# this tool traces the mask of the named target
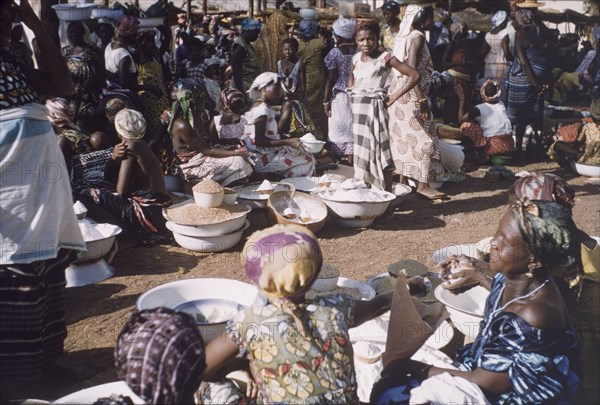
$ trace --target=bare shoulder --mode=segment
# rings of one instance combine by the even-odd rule
[[[545,300],[534,300],[516,308],[515,313],[521,317],[525,321],[532,326],[539,329],[563,329],[567,324],[564,314],[564,308],[560,305],[556,303],[552,303]]]

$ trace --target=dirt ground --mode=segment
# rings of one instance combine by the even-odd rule
[[[77,390],[117,379],[113,365],[113,349],[116,338],[140,294],[165,282],[198,277],[220,277],[246,281],[239,263],[239,254],[245,238],[236,247],[224,253],[204,254],[187,251],[174,243],[153,248],[136,247],[119,252],[112,263],[115,270],[114,277],[96,284],[66,290],[68,336],[65,344],[66,354],[59,359],[60,364],[75,373],[56,373],[50,378],[32,383],[4,385],[2,395],[6,399],[29,398],[52,400]],[[482,177],[487,167],[474,172],[463,182],[444,185],[443,190],[452,198],[442,203],[427,201],[411,194],[399,205],[393,219],[375,223],[369,230],[346,230],[328,223],[319,235],[326,262],[339,268],[342,276],[364,281],[369,277],[386,271],[386,266],[402,258],[411,258],[432,265],[431,254],[436,250],[449,245],[475,242],[492,235],[507,204],[506,191],[512,182],[504,180],[493,182]],[[553,172],[568,180],[577,193],[574,217],[579,227],[591,235],[600,235],[600,187],[584,183],[586,179],[565,171],[550,163],[537,163],[523,167],[528,170],[541,170]],[[253,226],[245,233],[245,237],[257,228]],[[521,168],[508,167],[515,172]]]

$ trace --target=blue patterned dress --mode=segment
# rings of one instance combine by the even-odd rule
[[[509,403],[514,404],[547,402],[553,400],[567,399],[573,395],[579,384],[579,378],[576,373],[579,369],[580,359],[575,332],[570,325],[565,329],[539,329],[530,325],[515,313],[500,310],[505,281],[505,276],[497,274],[493,282],[491,291],[486,303],[486,307],[479,334],[472,344],[466,346],[458,353],[455,364],[462,370],[469,371],[479,368],[492,372],[508,372],[512,390],[495,397],[488,394],[488,400],[493,403]]]

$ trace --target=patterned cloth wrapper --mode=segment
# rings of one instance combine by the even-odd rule
[[[225,88],[221,93],[221,100],[225,108],[233,112],[242,113],[244,108],[246,104],[246,99],[244,95],[240,90],[233,88]]]
[[[297,225],[276,225],[268,229],[256,232],[249,238],[243,250],[241,260],[247,276],[255,285],[271,299],[278,299],[293,300],[302,296],[310,287],[319,274],[323,259],[320,247],[314,234],[305,228]]]
[[[137,395],[151,404],[172,404],[179,403],[198,389],[206,365],[205,360],[204,343],[194,320],[190,315],[165,308],[157,308],[149,310],[143,310],[132,314],[118,337],[114,354],[117,373]]]
[[[123,109],[116,114],[114,122],[116,131],[123,138],[133,140],[142,139],[146,131],[146,122],[142,114],[137,111],[129,109]]]
[[[126,37],[135,35],[137,32],[140,24],[137,18],[132,16],[124,15],[118,20],[117,24],[116,29],[119,35]]]
[[[580,261],[580,245],[577,241],[577,228],[573,221],[570,210],[554,202],[539,200],[530,200],[526,198],[516,202],[511,208],[514,212],[523,239],[531,251],[544,267],[550,268],[558,263],[564,266],[567,271],[565,279],[571,287],[579,285],[582,279],[582,267]]]

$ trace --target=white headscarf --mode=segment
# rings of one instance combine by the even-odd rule
[[[408,36],[412,30],[412,27],[414,20],[419,12],[424,8],[417,5],[412,4],[407,6],[405,13],[400,25],[399,31],[396,37],[393,52],[393,56],[400,61],[403,62],[406,60],[407,42]]]
[[[350,19],[345,18],[340,15],[340,17],[332,25],[333,30],[336,35],[343,38],[348,39],[353,37],[355,32],[356,20]]]
[[[260,90],[261,90],[271,84],[276,83],[281,79],[276,73],[270,72],[264,72],[258,76],[253,82],[248,92],[250,99],[255,100],[260,97]]]

